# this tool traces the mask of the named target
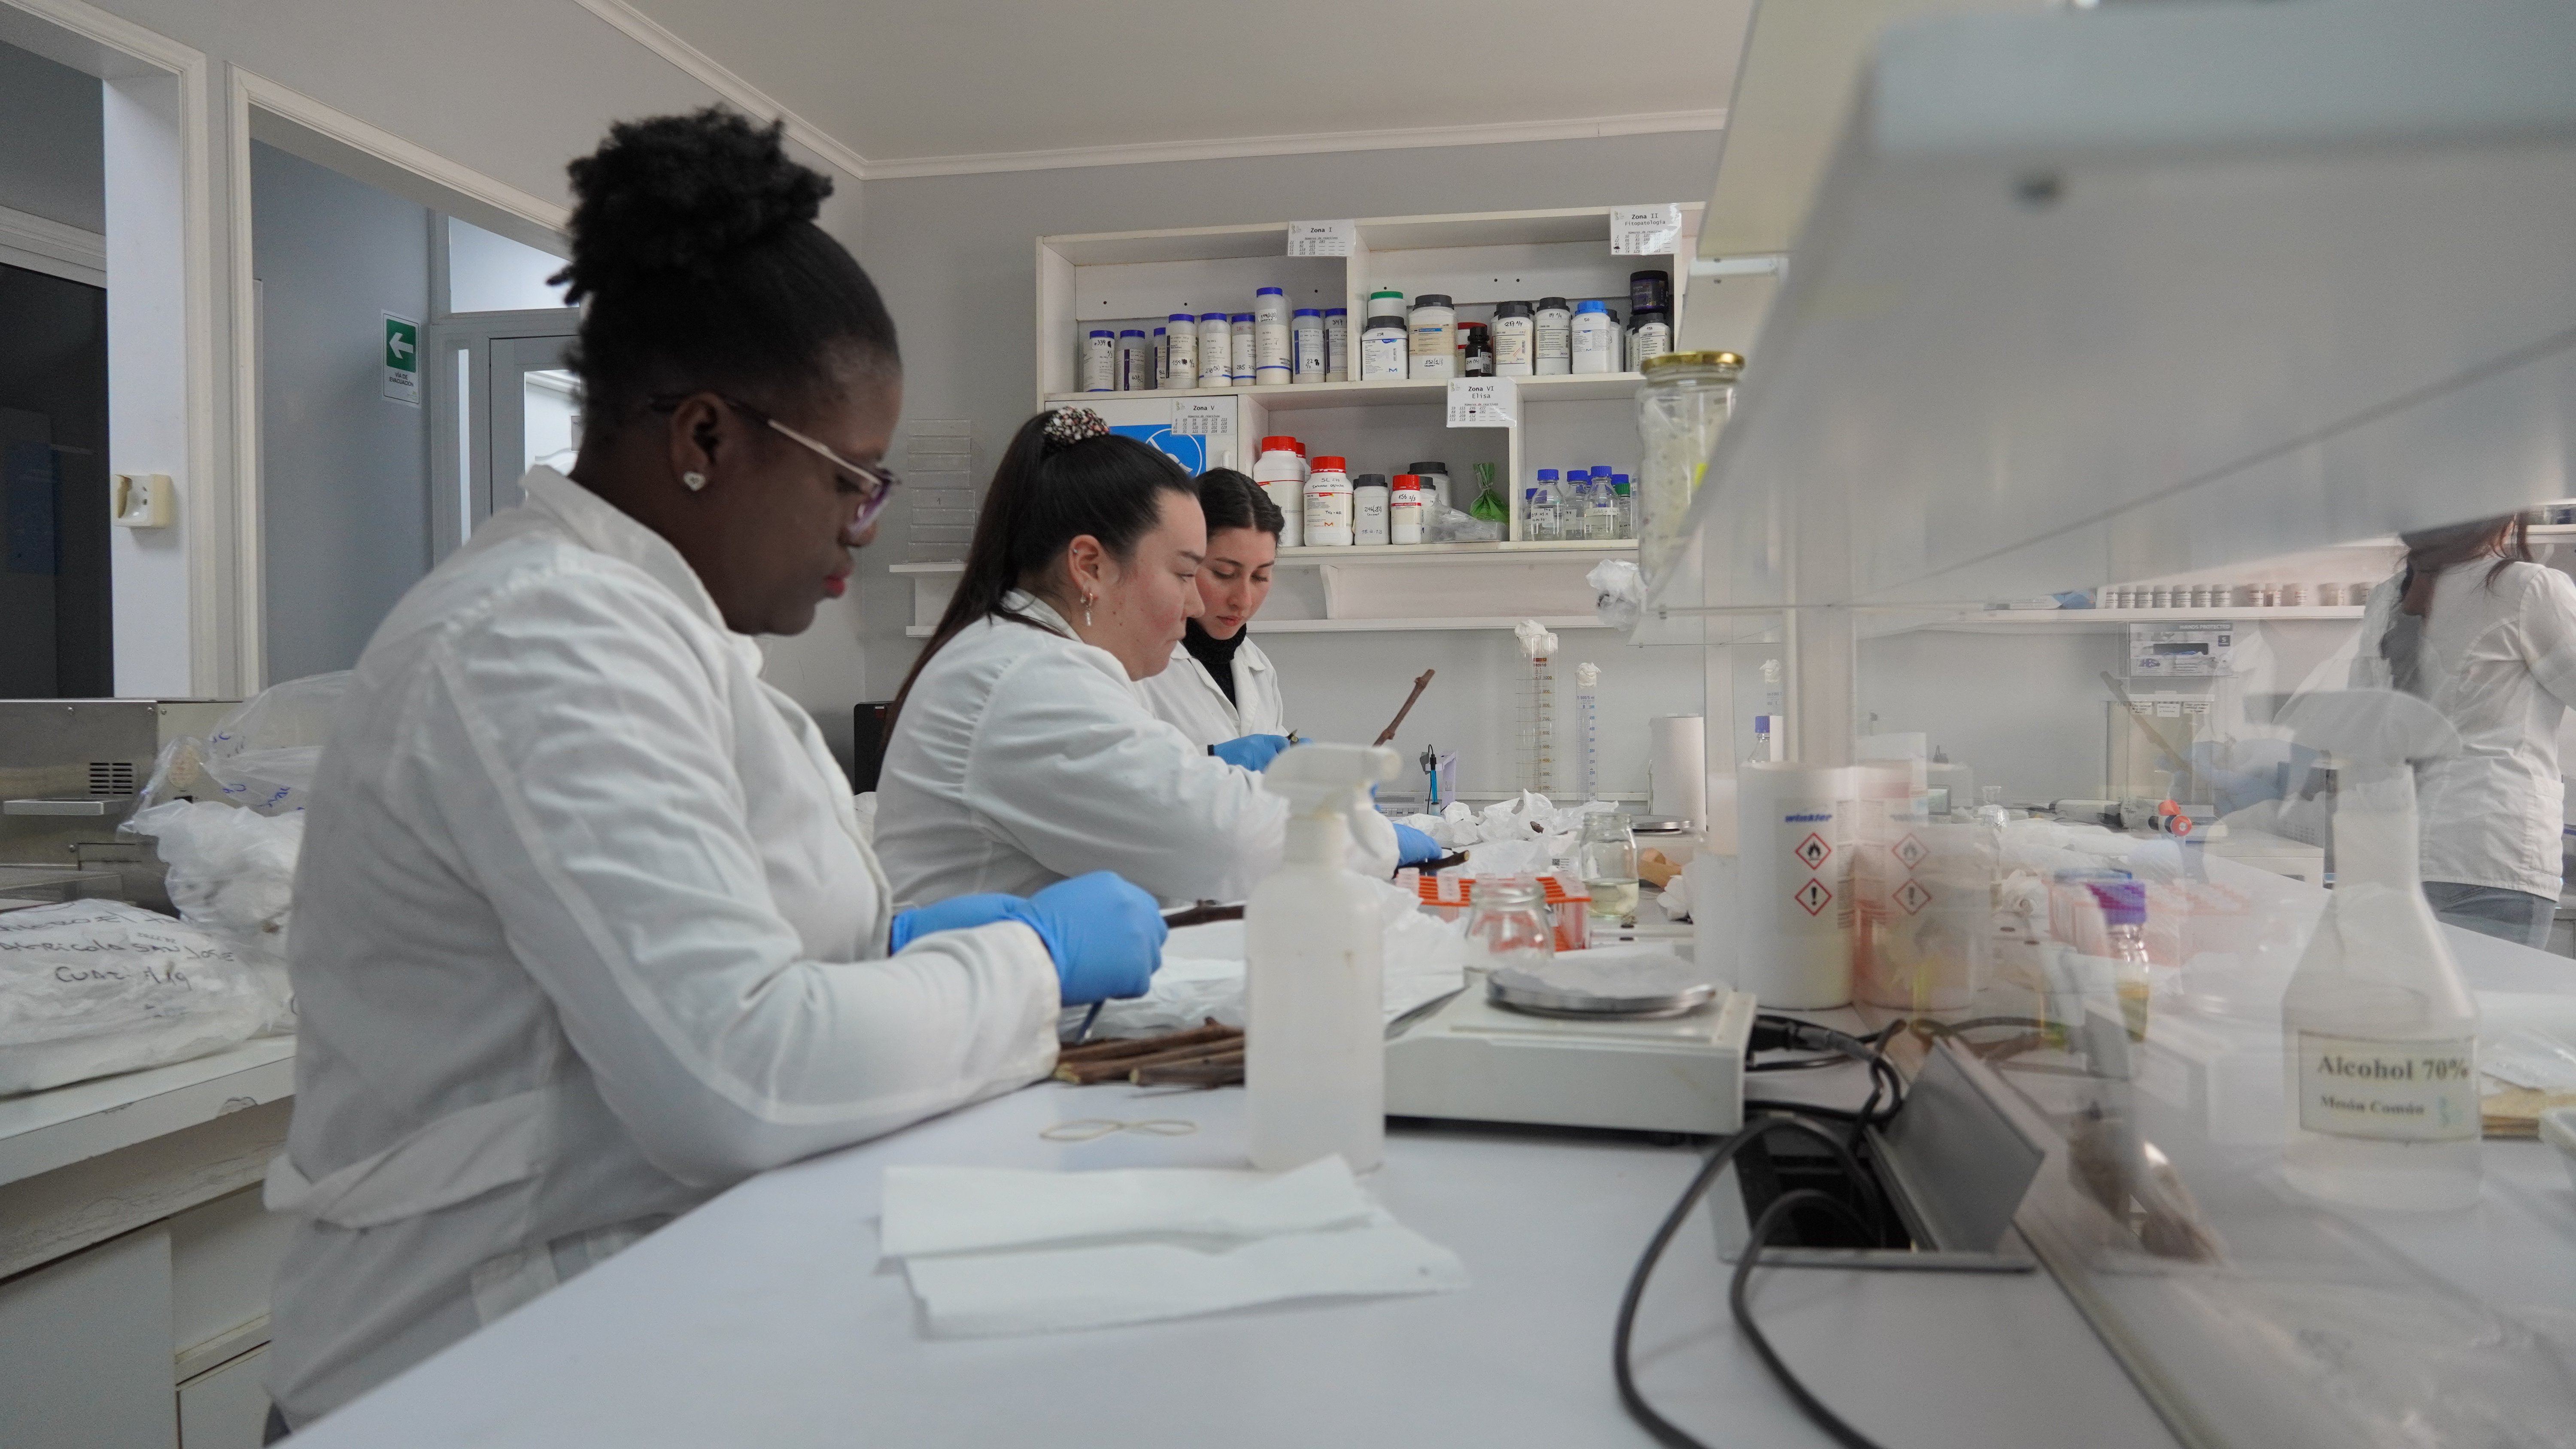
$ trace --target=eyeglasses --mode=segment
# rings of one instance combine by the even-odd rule
[[[781,422],[760,409],[723,394],[708,394],[755,422],[791,440],[828,462],[860,491],[862,498],[845,532],[854,537],[865,530],[882,511],[901,478],[887,467],[863,465],[844,458],[828,445]],[[683,396],[656,398],[647,405],[655,412],[674,412],[687,399]]]

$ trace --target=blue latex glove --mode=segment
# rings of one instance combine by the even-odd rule
[[[1082,1005],[1106,999],[1139,997],[1147,993],[1168,933],[1155,898],[1110,871],[1098,871],[1052,885],[1021,904],[1011,917],[1031,926],[1046,944],[1058,970],[1063,1005]]]
[[[1263,734],[1245,736],[1213,745],[1208,752],[1225,762],[1256,773],[1265,769],[1270,762],[1291,746],[1285,736]]]
[[[1425,865],[1447,853],[1430,835],[1418,829],[1399,823],[1392,823],[1399,850],[1398,867]]]
[[[1005,920],[1022,922],[1038,934],[1055,962],[1064,1005],[1082,1005],[1112,997],[1137,997],[1147,992],[1168,932],[1153,897],[1104,870],[1061,882],[1027,898],[995,893],[961,896],[895,916],[890,937],[891,950],[899,951],[920,937],[937,932],[968,929]]]
[[[1027,905],[1023,898],[998,892],[954,897],[930,906],[896,914],[890,929],[890,951],[899,952],[919,937],[937,932],[969,929],[1003,920],[1016,919],[1014,911]]]

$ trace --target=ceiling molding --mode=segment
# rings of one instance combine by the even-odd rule
[[[873,161],[868,163],[867,180],[1282,155],[1588,139],[1629,135],[1723,130],[1727,114],[1723,108],[1544,121],[1521,121],[1439,127],[1313,133],[1180,142],[1159,142],[1035,151],[973,154]]]
[[[784,122],[785,135],[852,179],[865,181],[873,172],[871,164],[855,150],[798,116],[760,89],[665,26],[621,0],[575,0],[581,6],[667,62],[709,87],[729,105],[759,120]]]
[[[757,86],[624,0],[575,0],[581,6],[657,56],[707,86],[731,106],[758,119],[783,121],[786,135],[850,178],[869,180],[1263,156],[1561,140],[1724,129],[1727,112],[1721,109],[1406,129],[1335,132],[872,160],[793,112]]]
[[[0,205],[0,262],[97,287],[106,286],[105,239],[101,234]]]

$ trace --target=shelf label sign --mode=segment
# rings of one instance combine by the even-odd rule
[[[1356,225],[1353,219],[1291,222],[1288,227],[1286,255],[1290,257],[1348,257],[1354,251],[1356,240]]]
[[[381,365],[381,397],[419,407],[421,369],[419,345],[420,324],[415,320],[384,311]]]
[[[1448,381],[1446,426],[1453,428],[1509,427],[1515,424],[1517,409],[1516,383],[1511,378],[1461,378]]]
[[[1176,400],[1173,404],[1172,433],[1185,436],[1214,436],[1231,435],[1231,399],[1198,399],[1194,400]]]
[[[1678,251],[1682,223],[1680,203],[1670,202],[1649,205],[1614,207],[1608,216],[1612,254],[1617,256],[1668,255]]]
[[[2130,672],[2133,677],[2222,677],[2234,674],[2234,635],[2239,628],[2234,622],[2212,622],[2169,627],[2145,624],[2130,624]]]

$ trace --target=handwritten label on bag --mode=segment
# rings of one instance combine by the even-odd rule
[[[1346,257],[1352,254],[1356,243],[1356,227],[1354,219],[1291,222],[1288,227],[1286,255],[1290,257]]]
[[[1516,384],[1509,378],[1452,379],[1448,384],[1447,403],[1447,426],[1453,428],[1513,426],[1516,416]]]
[[[1673,254],[1678,249],[1681,231],[1681,208],[1679,203],[1660,203],[1651,205],[1615,207],[1610,211],[1609,226],[1613,254],[1621,256]]]
[[[2337,1136],[2392,1141],[2456,1141],[2477,1139],[2481,1133],[2474,1037],[2448,1041],[2383,1042],[2302,1031],[2297,1032],[2299,1121],[2304,1130]]]

